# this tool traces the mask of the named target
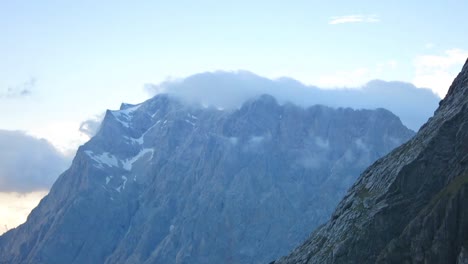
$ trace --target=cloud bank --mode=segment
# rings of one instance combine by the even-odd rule
[[[11,192],[26,193],[38,191],[48,190],[56,179],[70,164],[70,160],[54,148],[50,143],[45,140],[35,138],[19,131],[0,130],[0,192]]]
[[[320,104],[335,107],[344,107],[373,109],[381,107],[389,110],[399,116],[403,123],[411,129],[416,130],[431,117],[441,99],[430,90],[418,88],[411,84],[400,82],[388,82],[377,80],[372,81],[363,86],[352,89],[323,89],[313,86],[308,86],[290,78],[282,78],[275,80],[267,79],[246,71],[229,72],[219,71],[193,75],[183,79],[167,81],[157,85],[147,84],[145,89],[153,94],[164,93],[171,94],[189,102],[210,105],[220,108],[237,108],[245,101],[253,97],[263,94],[271,94],[281,103],[291,102],[305,107],[316,104]]]

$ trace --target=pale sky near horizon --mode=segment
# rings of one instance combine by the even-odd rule
[[[160,83],[168,78],[183,77],[206,71],[244,69],[269,78],[288,76],[307,84],[323,87],[356,87],[374,79],[406,81],[421,87],[430,88],[442,97],[468,56],[468,36],[466,28],[467,1],[370,1],[228,1],[90,1],[14,1],[0,0],[0,113],[0,129],[25,131],[30,134],[47,139],[62,151],[72,151],[87,138],[77,130],[81,122],[110,109],[117,109],[121,102],[138,103],[148,98],[143,88],[145,83]]]

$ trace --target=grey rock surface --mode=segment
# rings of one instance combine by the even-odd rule
[[[215,263],[265,263],[285,254],[307,236],[307,231],[326,221],[338,202],[365,167],[412,137],[415,133],[402,125],[398,117],[384,109],[370,110],[335,109],[322,106],[303,108],[291,104],[279,105],[273,97],[264,95],[246,102],[240,109],[228,111],[183,103],[167,95],[159,95],[139,105],[123,105],[119,111],[108,111],[97,135],[79,149],[70,168],[59,177],[50,192],[30,214],[26,223],[0,237],[0,262],[15,263]]]
[[[468,245],[468,83],[468,61],[451,86],[447,95],[432,118],[425,124],[413,139],[377,161],[365,171],[340,203],[329,221],[312,233],[306,241],[289,255],[278,260],[276,264],[297,263],[466,263],[468,259],[467,253]]]

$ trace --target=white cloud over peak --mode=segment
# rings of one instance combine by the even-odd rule
[[[326,88],[347,87],[354,87],[359,86],[364,84],[371,79],[370,77],[371,69],[364,67],[359,68],[347,71],[339,71],[325,75],[319,76],[317,80],[314,84],[318,85],[318,86]]]
[[[316,86],[306,85],[296,80],[285,77],[274,80],[262,77],[246,71],[230,72],[206,72],[190,76],[184,79],[157,84],[147,85],[147,91],[156,94],[162,92],[181,98],[187,102],[226,109],[240,107],[245,101],[262,94],[269,94],[275,97],[279,103],[291,102],[304,107],[319,104],[334,107],[350,107],[358,109],[372,109],[380,107],[388,109],[400,117],[403,123],[416,131],[430,117],[437,106],[440,99],[430,89],[420,89],[408,83],[396,82],[374,81],[368,82],[370,76],[378,76],[377,68],[362,68],[338,72],[329,76],[322,76],[321,85],[328,84],[328,89],[321,89]],[[382,64],[385,70],[391,69],[395,61],[389,61]],[[346,89],[329,89],[334,87],[344,88]]]
[[[374,15],[346,15],[344,16],[335,16],[331,17],[328,24],[332,25],[348,23],[375,23],[380,22],[380,18],[378,16]]]
[[[413,83],[417,86],[430,88],[442,98],[445,96],[454,78],[461,69],[468,56],[468,50],[458,49],[450,49],[443,52],[443,54],[433,55],[425,55],[419,56],[414,60],[415,76],[413,79]]]
[[[381,79],[384,72],[391,72],[397,69],[399,64],[394,58],[390,60],[378,63],[370,67],[358,67],[354,69],[342,70],[325,74],[317,77],[313,82],[313,84],[323,88],[355,87],[362,86],[370,80],[377,79]]]

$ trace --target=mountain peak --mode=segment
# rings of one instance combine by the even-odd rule
[[[137,105],[122,105],[120,110],[108,111],[99,132],[79,150],[70,169],[60,176],[48,195],[32,213],[25,224],[0,237],[0,262],[14,263],[266,263],[285,253],[304,238],[305,230],[326,220],[338,201],[363,169],[373,161],[409,139],[414,133],[395,120],[394,115],[383,110],[366,110],[338,109],[322,106],[305,108],[290,104],[280,105],[272,95],[259,95],[239,108],[223,111],[184,102],[175,97],[162,94]]]
[[[362,174],[338,206],[332,217],[326,224],[319,228],[299,247],[290,254],[276,262],[280,264],[301,263],[468,263],[468,213],[466,205],[468,201],[468,156],[467,152],[468,140],[468,112],[466,108],[468,101],[468,67],[466,64],[451,86],[449,92],[433,116],[412,139],[373,164]]]

